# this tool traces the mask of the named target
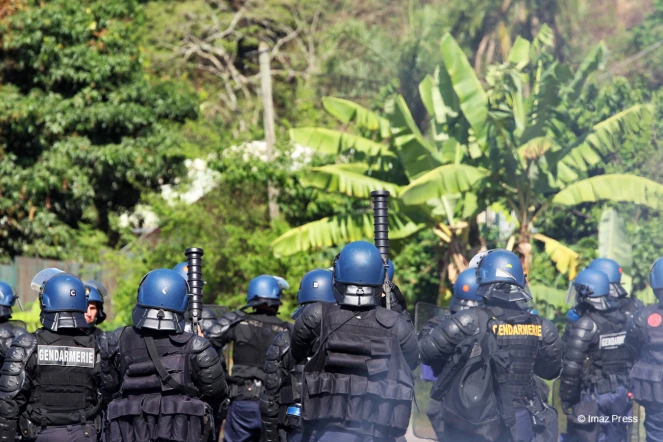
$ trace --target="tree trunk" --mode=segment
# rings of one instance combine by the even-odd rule
[[[437,301],[437,305],[445,305],[447,300],[446,294],[447,290],[446,281],[447,277],[448,261],[446,254],[441,254],[437,261],[438,271],[440,280]]]
[[[529,270],[531,266],[532,258],[532,249],[529,223],[521,223],[519,235],[518,249],[517,250],[520,254],[521,260],[523,267],[524,273],[529,276]]]

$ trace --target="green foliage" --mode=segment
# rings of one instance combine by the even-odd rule
[[[203,259],[204,295],[205,302],[214,302],[234,308],[244,305],[247,284],[252,278],[261,274],[270,274],[284,277],[290,284],[281,313],[284,318],[293,310],[300,278],[307,272],[317,267],[330,267],[334,256],[333,250],[285,259],[276,258],[271,254],[269,243],[289,226],[282,222],[269,225],[265,199],[251,184],[237,189],[224,184],[194,205],[177,204],[171,207],[159,198],[154,198],[150,201],[154,210],[162,221],[158,233],[160,240],[155,243],[136,241],[130,245],[128,251],[114,253],[108,258],[114,271],[122,277],[113,298],[113,308],[116,313],[113,325],[127,324],[130,320],[131,309],[135,303],[138,284],[144,274],[155,268],[171,268],[176,264],[185,260],[184,251],[187,247],[202,246],[205,252]],[[237,201],[242,201],[241,210],[237,209]]]
[[[197,115],[197,99],[184,84],[153,79],[146,75],[138,48],[131,36],[134,23],[126,19],[130,17],[141,18],[141,9],[134,0],[75,2],[58,0],[47,3],[29,2],[27,6],[0,23],[2,46],[0,50],[0,81],[5,85],[0,91],[0,216],[5,220],[0,227],[0,259],[20,254],[54,257],[74,256],[79,247],[98,246],[106,235],[110,244],[115,244],[120,237],[111,225],[114,214],[130,211],[140,200],[143,192],[174,180],[182,171],[183,156],[178,152],[179,138],[175,126]],[[87,224],[85,232],[93,234],[91,238],[78,241],[74,231],[81,223]]]

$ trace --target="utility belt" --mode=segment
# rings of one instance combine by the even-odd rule
[[[46,419],[44,416],[42,419],[41,425],[39,426],[30,420],[28,416],[28,410],[19,417],[19,422],[18,422],[20,434],[22,435],[23,440],[30,441],[36,440],[40,430],[46,428]],[[95,415],[92,420],[86,420],[84,412],[80,412],[80,423],[83,432],[86,436],[92,433],[100,434],[102,429],[102,416],[99,414]],[[53,426],[62,426],[60,425],[50,425]],[[73,426],[74,424],[68,424]]]
[[[236,381],[229,385],[229,396],[232,401],[258,401],[264,387],[262,381],[255,379],[248,380],[238,379]]]
[[[619,386],[625,386],[625,377],[614,373],[595,372],[595,373],[589,375],[584,381],[582,386],[584,390],[588,390],[594,393],[599,394],[613,393],[617,392]]]

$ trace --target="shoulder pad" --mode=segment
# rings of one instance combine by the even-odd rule
[[[194,335],[192,339],[191,340],[191,351],[195,353],[199,353],[210,347],[210,343],[206,338],[198,336],[199,335]]]
[[[558,329],[549,319],[541,318],[542,331],[541,332],[542,336],[541,339],[544,343],[549,344],[553,343],[560,338]]]
[[[106,337],[108,344],[108,355],[109,357],[119,352],[120,340],[122,334],[127,327],[120,327],[111,332],[107,333]]]
[[[282,359],[283,355],[289,350],[290,346],[290,331],[283,331],[278,334],[274,339],[272,344],[269,348],[267,352],[266,359],[269,361],[276,361]]]
[[[223,332],[223,328],[217,323],[215,323],[206,330],[205,333],[208,338],[215,338],[221,336]]]
[[[11,338],[14,336],[13,331],[8,328],[0,328],[0,339],[4,339]]]
[[[389,328],[393,327],[398,320],[401,316],[401,314],[391,310],[384,308],[380,307],[376,307],[376,319],[379,323],[385,327]]]
[[[226,313],[219,318],[218,323],[220,327],[220,334],[223,334],[227,332],[229,328],[245,319],[247,316],[246,312],[239,310],[234,311]]]
[[[633,314],[632,319],[633,323],[640,327],[644,327],[646,322],[646,320],[653,312],[653,310],[649,308],[640,308]]]
[[[452,316],[451,320],[458,325],[458,326],[463,333],[468,336],[472,336],[479,332],[481,327],[480,323],[479,312],[475,309],[471,308],[469,309],[461,310]]]
[[[322,319],[322,313],[323,307],[321,302],[317,302],[311,304],[305,308],[301,315],[302,320],[308,328],[313,329],[319,325]]]
[[[26,379],[26,371],[28,361],[36,349],[37,341],[35,337],[32,333],[26,333],[16,338],[7,352],[4,363],[0,372],[0,399],[12,399],[20,392]]]
[[[574,323],[569,336],[570,339],[579,339],[580,341],[589,342],[593,340],[598,333],[599,329],[597,324],[590,318],[586,316],[584,316]]]
[[[34,334],[30,333],[24,333],[18,337],[13,341],[12,346],[16,346],[25,348],[36,347],[36,338]]]
[[[578,329],[590,331],[598,328],[598,327],[594,320],[589,317],[590,316],[584,315],[575,322],[573,326],[574,329]]]

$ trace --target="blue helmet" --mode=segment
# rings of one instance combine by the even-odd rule
[[[139,329],[143,328],[150,329],[174,331],[178,333],[184,330],[185,315],[189,299],[189,289],[188,284],[176,271],[169,269],[156,269],[145,275],[141,281],[139,286],[136,305],[133,310],[132,317],[134,326]]]
[[[625,298],[628,294],[621,284],[622,274],[622,269],[616,261],[608,258],[597,258],[592,261],[587,268],[589,269],[601,271],[607,276],[610,283],[610,295],[616,298]]]
[[[388,267],[387,272],[389,281],[392,281],[394,277],[395,271],[395,269],[393,261],[390,258],[388,261]]]
[[[590,269],[585,269],[579,273],[571,284],[569,290],[570,291],[569,298],[574,297],[578,302],[592,307],[596,310],[602,311],[611,309],[616,306],[616,300],[610,296],[610,283],[608,277],[601,271]]]
[[[650,285],[653,290],[655,295],[659,300],[663,300],[663,258],[660,258],[655,261],[650,270]]]
[[[451,300],[449,308],[452,313],[455,313],[466,308],[473,307],[483,304],[483,299],[475,293],[479,286],[476,281],[476,274],[475,269],[467,269],[459,274],[453,286],[453,296]]]
[[[377,299],[382,293],[382,286],[385,280],[386,270],[380,253],[376,246],[368,242],[362,241],[356,241],[345,246],[337,257],[334,263],[333,277],[335,296],[339,304],[355,306],[369,306],[376,305]]]
[[[88,298],[88,303],[92,302],[96,302],[98,310],[97,316],[95,324],[101,324],[107,317],[104,311],[104,299],[108,293],[105,288],[100,282],[93,280],[88,280],[84,282],[86,290],[86,294]]]
[[[246,301],[246,305],[255,307],[256,305],[266,304],[270,306],[278,306],[282,304],[281,299],[281,286],[276,278],[270,275],[261,275],[251,280],[248,286]]]
[[[188,262],[183,262],[178,264],[172,269],[182,276],[185,280],[186,281],[188,281]]]
[[[511,252],[504,249],[494,249],[486,252],[481,258],[476,269],[477,282],[480,286],[477,290],[477,294],[487,300],[494,299],[499,301],[520,303],[519,308],[526,310],[526,303],[530,301],[532,297],[527,286],[526,280],[522,265],[518,256]]]
[[[0,317],[11,317],[12,313],[12,308],[16,300],[14,292],[12,288],[8,283],[0,281]]]
[[[44,327],[52,331],[56,331],[62,328],[87,328],[88,326],[84,315],[87,310],[88,305],[85,287],[82,281],[72,274],[61,272],[44,281],[41,286],[39,298],[41,309],[40,321]]]
[[[317,302],[336,302],[333,291],[332,272],[325,269],[316,269],[307,273],[301,280],[297,297],[297,301],[300,307],[296,309],[292,316],[293,320],[297,318],[306,304]]]

